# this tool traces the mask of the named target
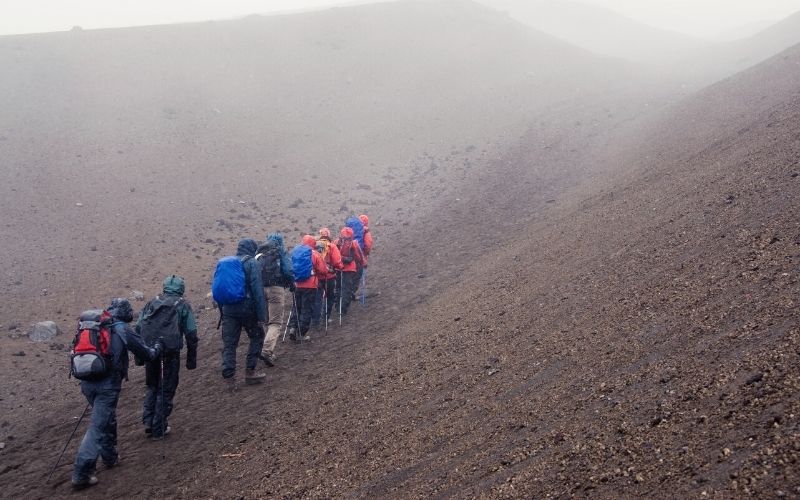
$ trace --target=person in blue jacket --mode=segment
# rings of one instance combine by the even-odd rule
[[[134,320],[133,310],[129,301],[123,298],[114,298],[108,310],[113,319],[110,334],[111,369],[109,375],[101,380],[80,382],[81,390],[91,407],[91,417],[89,426],[80,444],[75,461],[71,480],[73,488],[77,490],[95,485],[98,481],[95,474],[98,456],[108,469],[118,465],[116,408],[118,403],[123,379],[127,379],[129,363],[128,352],[132,352],[141,359],[153,361],[159,358],[163,347],[159,342],[152,348],[146,346],[142,339],[128,324]]]
[[[230,390],[234,390],[236,386],[235,376],[236,372],[236,353],[242,329],[246,331],[250,341],[246,359],[245,383],[250,384],[262,383],[266,376],[264,372],[257,372],[256,368],[262,349],[265,337],[265,329],[268,319],[260,266],[255,258],[258,245],[254,239],[244,239],[239,242],[236,254],[243,262],[246,298],[241,303],[221,305],[221,320],[223,347],[222,354],[222,375]]]

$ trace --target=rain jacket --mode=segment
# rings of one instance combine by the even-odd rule
[[[305,280],[296,282],[296,287],[302,289],[317,289],[319,282],[317,277],[327,275],[328,271],[325,262],[320,254],[316,249],[316,240],[311,236],[308,235],[303,238],[303,243],[312,249],[312,267],[313,271],[311,276]]]
[[[259,265],[255,258],[258,245],[254,239],[244,239],[239,242],[236,257],[248,257],[243,263],[245,275],[245,284],[246,298],[242,303],[222,305],[222,316],[242,318],[254,317],[257,321],[264,322],[268,322],[268,316],[261,276],[261,270]]]

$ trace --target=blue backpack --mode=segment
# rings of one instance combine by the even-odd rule
[[[312,249],[305,244],[301,244],[294,247],[291,254],[292,266],[295,281],[303,281],[311,277],[313,273],[312,254]]]
[[[217,264],[212,282],[212,294],[214,301],[221,305],[228,305],[242,303],[246,298],[246,294],[245,275],[243,262],[247,260],[247,256],[243,259],[236,256],[228,256],[220,259]]]
[[[345,225],[353,230],[354,235],[353,239],[358,242],[360,248],[363,249],[364,247],[364,228],[363,224],[359,218],[355,216],[351,216],[346,220]]]

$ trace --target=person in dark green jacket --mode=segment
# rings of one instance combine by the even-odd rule
[[[164,280],[162,293],[146,304],[139,316],[137,327],[147,345],[151,345],[158,341],[163,342],[164,350],[159,359],[146,363],[146,393],[143,405],[143,423],[145,427],[145,433],[155,439],[161,439],[171,431],[167,421],[173,409],[173,401],[179,381],[180,355],[185,340],[187,349],[186,362],[187,371],[196,369],[198,340],[196,321],[190,304],[184,299],[185,283],[183,278],[173,275]]]

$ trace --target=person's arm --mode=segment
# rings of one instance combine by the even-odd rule
[[[324,260],[320,254],[316,251],[312,251],[312,263],[314,271],[317,275],[326,275],[328,272],[328,270]]]
[[[197,364],[197,350],[199,342],[196,323],[192,308],[189,303],[184,303],[182,314],[183,317],[181,326],[182,332],[186,341],[187,347],[186,366],[187,370],[192,370],[196,368]]]
[[[359,266],[366,268],[367,266],[367,260],[357,241],[353,241],[354,249],[354,259]]]
[[[335,270],[339,270],[343,269],[344,265],[342,261],[341,252],[335,244],[331,244],[329,248],[330,253],[331,257],[331,264]]]
[[[250,271],[246,273],[247,281],[247,286],[249,287],[250,295],[254,303],[256,315],[259,322],[266,323],[268,320],[268,313],[266,307],[266,301],[262,284],[261,275],[257,262],[253,259],[248,259],[247,264]]]
[[[144,342],[139,333],[129,326],[125,324],[124,329],[125,342],[129,351],[133,353],[136,358],[152,362],[159,358],[163,350],[163,346],[158,340],[153,348],[148,347]]]

